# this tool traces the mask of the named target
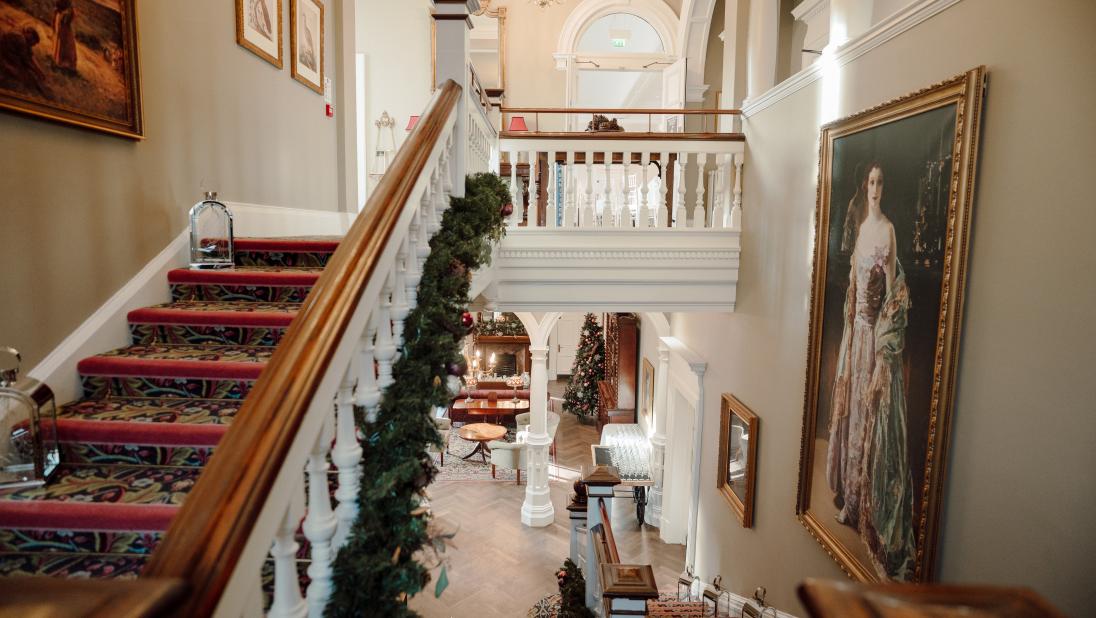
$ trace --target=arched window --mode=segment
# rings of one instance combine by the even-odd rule
[[[642,18],[629,13],[614,13],[598,18],[590,24],[580,37],[575,51],[579,53],[607,54],[612,53],[639,53],[643,54],[662,53],[666,52],[666,47],[655,28],[648,22]]]

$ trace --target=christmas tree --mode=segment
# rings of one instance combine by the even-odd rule
[[[570,380],[564,395],[564,409],[584,418],[593,418],[597,413],[599,401],[598,382],[604,379],[605,365],[605,350],[601,327],[592,312],[585,315],[582,333]]]

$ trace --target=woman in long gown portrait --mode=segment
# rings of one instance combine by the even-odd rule
[[[76,72],[77,58],[77,49],[75,27],[75,21],[76,15],[72,0],[57,0],[53,20],[54,39],[53,62],[55,67],[72,72]]]
[[[881,165],[875,162],[869,164],[849,207],[845,223],[844,248],[852,247],[848,288],[844,305],[844,323],[838,356],[830,416],[826,476],[838,508],[837,521],[858,531],[880,576],[904,582],[912,577],[916,545],[913,524],[913,494],[907,448],[906,400],[903,353],[910,300],[904,273],[897,259],[894,225],[881,210],[885,174]]]

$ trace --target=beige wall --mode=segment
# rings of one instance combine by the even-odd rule
[[[218,190],[228,200],[315,209],[337,209],[337,153],[335,121],[324,116],[323,98],[292,79],[289,70],[289,2],[285,2],[285,69],[279,70],[235,44],[234,3],[223,0],[189,0],[185,2],[137,1],[146,140],[136,142],[9,114],[0,113],[0,184],[4,221],[0,229],[0,345],[11,345],[23,351],[25,369],[33,366],[186,227],[188,208],[200,199],[203,188]],[[329,5],[326,17],[328,75],[333,75],[333,12]]]
[[[838,114],[847,115],[985,63],[989,72],[955,410],[940,545],[940,578],[945,581],[1027,585],[1048,596],[1070,615],[1090,615],[1096,601],[1090,566],[1096,551],[1096,397],[1093,308],[1096,304],[1096,253],[1090,245],[1096,219],[1089,187],[1096,125],[1090,110],[1096,87],[1091,75],[1096,43],[1089,31],[1096,18],[1096,6],[1087,0],[1060,0],[1033,20],[1029,5],[1019,0],[966,0],[842,68]],[[820,83],[816,82],[748,120],[742,270],[735,315],[674,315],[672,331],[708,360],[698,567],[707,580],[719,572],[735,592],[748,595],[762,584],[778,607],[804,616],[793,587],[805,577],[843,578],[842,573],[794,517],[805,372],[812,229],[816,192]],[[720,392],[732,392],[761,417],[755,528],[743,530],[715,487]]]

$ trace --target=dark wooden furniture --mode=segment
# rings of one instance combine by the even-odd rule
[[[505,427],[488,423],[472,423],[461,427],[458,431],[458,435],[464,440],[476,442],[477,444],[474,450],[462,458],[467,460],[479,452],[484,463],[487,463],[486,455],[491,451],[486,445],[486,443],[495,440],[499,440],[506,436],[507,431]]]
[[[855,584],[848,582],[807,579],[797,587],[798,595],[811,618],[898,618],[931,617],[992,616],[1002,618],[1064,618],[1064,614],[1035,592],[1027,588],[1013,587],[907,584]]]
[[[605,380],[599,384],[600,402],[597,423],[598,430],[610,423],[635,423],[635,413],[637,401],[639,353],[639,320],[634,314],[607,314],[605,321],[606,326],[605,365]]]
[[[518,414],[529,411],[531,402],[527,399],[522,399],[516,402],[511,399],[501,399],[493,401],[486,399],[456,399],[452,405],[452,411],[463,415],[474,423],[476,418],[486,418],[497,424],[505,419],[512,419]]]

